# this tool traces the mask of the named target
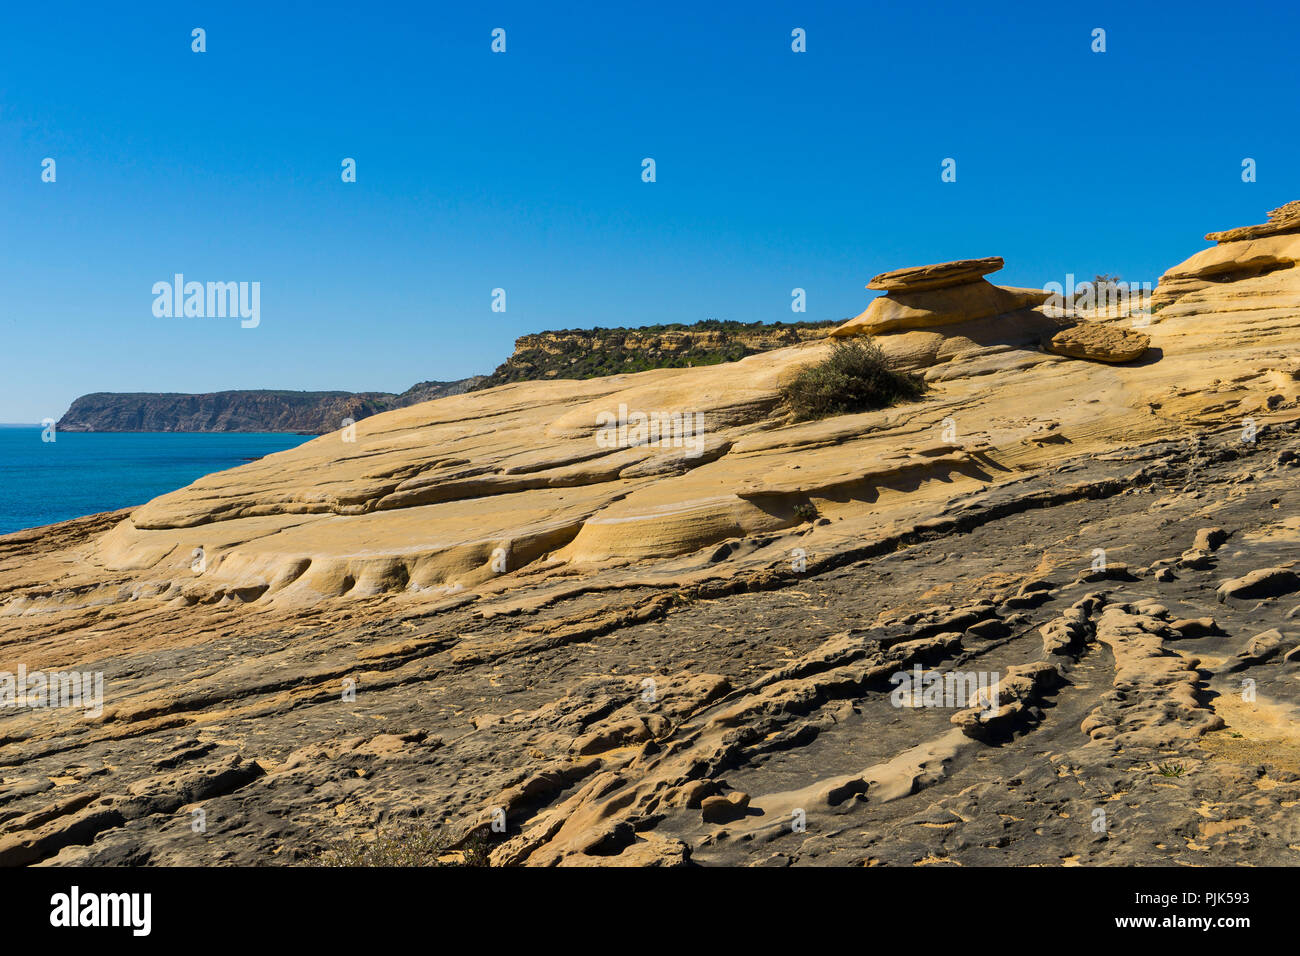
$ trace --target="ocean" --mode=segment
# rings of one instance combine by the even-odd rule
[[[159,495],[183,487],[205,474],[234,467],[256,458],[299,445],[314,436],[279,433],[57,433],[55,442],[43,442],[41,426],[0,425],[0,534],[143,503]]]

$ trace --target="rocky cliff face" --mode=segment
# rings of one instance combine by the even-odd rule
[[[77,398],[57,426],[61,431],[124,432],[274,432],[322,432],[340,428],[345,417],[357,420],[387,409],[388,396],[376,393],[264,391],[231,391],[205,394],[153,393],[94,393]]]
[[[714,365],[824,337],[834,322],[760,323],[747,324],[710,320],[692,325],[676,324],[634,328],[547,331],[518,337],[513,355],[478,385],[479,389],[520,381],[555,379],[582,379],[660,368],[679,368]]]
[[[423,382],[398,395],[378,392],[366,393],[265,390],[240,390],[201,394],[163,393],[92,393],[76,399],[56,427],[66,432],[287,432],[326,433],[343,427],[345,420],[357,421],[385,411],[464,392],[482,378],[476,377],[455,382]]]

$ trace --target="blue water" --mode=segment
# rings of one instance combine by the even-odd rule
[[[0,425],[0,534],[143,503],[159,495],[183,487],[205,474],[234,467],[252,459],[300,445],[313,436],[279,433],[57,433],[55,442],[43,442],[41,426]]]

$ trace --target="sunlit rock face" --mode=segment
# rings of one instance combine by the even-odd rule
[[[1125,363],[1139,359],[1147,353],[1151,339],[1146,333],[1099,322],[1090,322],[1077,325],[1057,333],[1045,345],[1048,351],[1069,357],[1112,363]]]
[[[1002,257],[991,257],[899,269],[876,276],[866,287],[887,293],[872,301],[865,312],[830,333],[837,338],[949,326],[1004,315],[1043,304],[1049,297],[1049,293],[1038,290],[994,286],[982,277],[1003,267]]]
[[[1161,279],[1153,299],[1153,307],[1166,317],[1209,312],[1258,313],[1300,305],[1300,284],[1293,269],[1300,258],[1300,200],[1271,211],[1267,223],[1206,234],[1206,240],[1218,243],[1167,271]],[[1242,316],[1248,334],[1252,316]]]
[[[1300,294],[1293,233],[1273,231],[1224,240],[1165,274],[1153,314],[1097,327],[1149,337],[1145,353],[1122,364],[1083,360],[1043,348],[1070,324],[1037,308],[1046,295],[988,283],[1000,260],[971,260],[885,274],[879,299],[835,334],[716,366],[507,385],[387,412],[124,511],[0,537],[0,671],[70,668],[104,673],[103,712],[0,710],[5,815],[0,824],[0,862],[209,862],[215,844],[229,863],[307,859],[327,838],[371,839],[377,822],[433,814],[459,840],[501,807],[509,826],[492,850],[493,862],[540,864],[755,862],[777,852],[791,859],[912,863],[932,858],[1033,862],[1279,862],[1293,852],[1298,773],[1256,788],[1255,764],[1288,752],[1270,741],[1294,738],[1290,591],[1300,530],[1294,423],[1300,416]],[[920,401],[797,424],[782,408],[781,385],[844,338],[863,335],[929,383]],[[1003,673],[1007,696],[987,714],[894,707],[888,681],[900,669],[961,666]],[[1097,793],[1137,794],[1144,812],[1195,836],[1153,851],[1150,835],[1115,824],[1107,841],[1073,838]],[[1236,817],[1268,822],[1247,838],[1200,831],[1194,803],[1147,768],[1173,751]],[[1248,666],[1259,680],[1261,707],[1245,712],[1225,682]],[[193,804],[209,808],[207,841],[166,815]],[[808,832],[790,830],[796,810],[808,814]],[[1037,818],[1026,807],[1067,808]]]
[[[1300,294],[1289,267],[1236,278],[1257,245],[1300,242],[1299,235],[1225,241],[1168,272],[1158,291],[1156,318],[1141,332],[1101,323],[1073,323],[1037,309],[1048,293],[994,286],[983,277],[1003,265],[997,257],[894,270],[869,283],[886,293],[829,337],[705,368],[667,369],[590,380],[520,383],[396,410],[239,468],[212,475],[137,508],[59,575],[112,575],[112,600],[150,594],[178,603],[307,604],[321,599],[396,594],[433,600],[460,589],[501,589],[525,576],[532,582],[625,568],[648,574],[657,562],[702,568],[722,542],[803,533],[802,504],[854,526],[885,527],[909,515],[942,513],[955,490],[1043,467],[1060,449],[1033,440],[1045,428],[1082,452],[1155,436],[1202,416],[1267,407],[1253,389],[1292,388],[1284,340],[1294,334],[1294,314],[1286,309]],[[931,387],[923,401],[884,410],[792,425],[781,409],[780,386],[800,368],[822,358],[835,340],[868,334],[896,366],[920,372]],[[1256,318],[1228,330],[1193,316],[1248,306]],[[1144,355],[1141,367],[1111,371],[1073,358],[1125,363]],[[56,587],[48,597],[26,596],[12,607],[57,604]]]

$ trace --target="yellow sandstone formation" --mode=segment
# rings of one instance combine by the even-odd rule
[[[494,591],[523,574],[532,583],[625,567],[644,574],[707,568],[710,549],[727,540],[776,535],[749,560],[783,562],[788,548],[779,535],[801,528],[796,506],[810,502],[834,524],[813,534],[820,544],[944,514],[955,496],[1052,465],[1059,446],[1038,440],[1048,430],[1079,453],[1178,433],[1190,424],[1268,412],[1268,395],[1295,393],[1290,362],[1297,334],[1300,284],[1289,267],[1246,275],[1269,246],[1268,263],[1281,262],[1300,234],[1219,244],[1166,273],[1156,300],[1163,305],[1146,334],[1112,329],[1103,336],[1137,346],[1148,336],[1164,358],[1141,367],[1111,368],[1069,360],[1039,347],[1065,324],[1031,307],[1047,294],[995,287],[979,277],[1000,259],[910,269],[924,288],[890,273],[872,282],[892,290],[834,335],[870,333],[898,366],[922,370],[933,388],[919,404],[790,425],[778,408],[780,382],[827,353],[829,340],[801,344],[713,367],[657,370],[590,380],[519,383],[375,415],[355,425],[355,442],[338,432],[203,480],[141,506],[75,554],[49,553],[42,560],[50,586],[8,587],[3,613],[10,617],[103,601],[309,603],[329,598],[400,594],[414,600],[441,598],[459,589]],[[624,448],[600,447],[597,422],[622,406],[644,413],[702,415],[705,429],[696,452],[670,440]],[[1229,312],[1232,324],[1205,315]]]
[[[192,484],[133,509],[0,537],[0,645],[28,668],[107,670],[110,689],[102,714],[6,713],[1,759],[38,767],[21,815],[0,826],[0,861],[38,862],[96,839],[135,862],[136,846],[158,846],[156,860],[201,858],[188,828],[126,825],[223,791],[246,786],[250,806],[293,807],[295,813],[244,817],[232,841],[269,861],[284,827],[370,826],[392,813],[428,812],[481,826],[487,808],[504,807],[512,828],[493,861],[566,864],[684,859],[686,831],[641,839],[663,813],[724,797],[731,826],[785,826],[790,813],[867,793],[871,812],[913,793],[985,729],[973,716],[892,754],[848,754],[859,770],[777,787],[716,779],[743,741],[776,736],[769,717],[810,712],[838,693],[847,709],[818,717],[822,731],[856,719],[849,704],[902,668],[954,651],[994,610],[940,612],[924,636],[865,644],[860,629],[827,638],[812,580],[805,613],[816,643],[722,614],[707,630],[749,632],[779,660],[718,677],[723,660],[694,638],[661,662],[655,647],[679,640],[669,626],[613,671],[594,640],[630,622],[657,622],[676,603],[750,587],[841,558],[862,562],[962,529],[971,511],[1028,510],[1058,498],[1085,501],[1099,481],[1117,496],[1163,451],[1143,446],[1295,420],[1300,399],[1300,233],[1231,238],[1168,270],[1145,328],[1151,354],[1129,365],[1075,360],[1041,347],[1066,324],[1035,307],[1045,294],[995,287],[982,278],[1000,259],[934,266],[883,276],[884,296],[835,335],[868,334],[897,365],[923,372],[930,387],[919,402],[796,424],[780,407],[781,384],[836,347],[831,336],[716,366],[657,370],[590,380],[519,383],[402,408]],[[1093,610],[1096,640],[1110,646],[1120,671],[1088,682],[1116,687],[1086,719],[1090,740],[1166,744],[1217,726],[1194,696],[1196,661],[1164,651],[1157,611],[1089,595],[1042,635],[1047,650],[1067,649]],[[1085,567],[1097,535],[1064,543],[1005,538],[998,561],[1019,545],[1057,579]],[[960,582],[965,543],[939,541],[942,582],[920,583],[901,559],[888,566],[921,605]],[[1035,710],[1047,668],[1008,671],[1019,690],[998,721]],[[222,746],[244,761],[191,780],[172,768]],[[1006,604],[1032,608],[1036,584],[1028,579]],[[353,679],[371,698],[340,700],[340,683]],[[641,714],[647,680],[669,689]],[[1128,692],[1147,694],[1137,719],[1122,706]],[[39,795],[66,780],[75,803]],[[1128,572],[1118,563],[1088,573],[1117,581]],[[488,693],[501,696],[503,713],[485,713]],[[450,771],[438,762],[444,751],[463,755]],[[382,777],[406,760],[420,772]],[[504,739],[527,746],[493,757]],[[858,744],[884,724],[855,728]],[[114,744],[148,756],[122,760]],[[1166,685],[1176,708],[1159,710]]]

